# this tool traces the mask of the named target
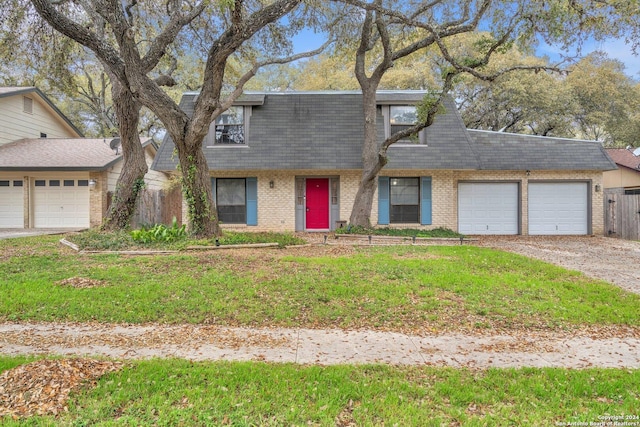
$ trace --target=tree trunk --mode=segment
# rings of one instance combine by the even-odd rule
[[[106,231],[113,231],[127,228],[135,211],[136,203],[140,191],[144,186],[144,177],[148,170],[144,152],[138,132],[139,115],[141,107],[129,90],[120,84],[117,79],[112,78],[112,95],[115,112],[118,120],[123,159],[122,171],[117,181],[115,192],[106,217],[101,228]]]
[[[219,225],[215,203],[212,196],[211,178],[209,172],[207,161],[201,148],[202,144],[194,144],[192,143],[188,145],[183,142],[182,147],[178,152],[180,168],[182,175],[183,194],[187,204],[190,223],[190,229],[193,235],[200,237],[212,237],[219,236],[221,232]]]
[[[375,192],[377,188],[377,175],[386,163],[386,157],[382,157],[379,152],[377,122],[376,93],[377,84],[370,84],[368,88],[362,87],[363,97],[364,123],[364,144],[362,153],[363,167],[361,178],[349,221],[351,225],[369,228],[372,226],[371,221],[371,214]]]

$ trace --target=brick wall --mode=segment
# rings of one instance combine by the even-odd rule
[[[89,177],[90,180],[96,180],[96,186],[90,186],[90,225],[92,228],[101,226],[103,219],[107,212],[107,201],[108,181],[107,172],[90,172]]]
[[[522,234],[528,234],[527,200],[528,181],[537,181],[572,180],[589,182],[591,195],[592,233],[598,235],[604,234],[603,199],[603,191],[595,192],[596,184],[602,186],[602,173],[591,171],[531,171],[529,175],[524,171],[463,171],[414,170],[410,171],[385,171],[382,175],[394,177],[409,177],[432,176],[432,225],[418,227],[425,229],[444,227],[454,230],[458,228],[457,203],[458,182],[463,181],[504,181],[519,182],[521,191],[521,226]],[[336,171],[251,171],[216,173],[216,177],[224,178],[243,177],[258,177],[258,226],[223,224],[223,229],[237,229],[255,231],[287,231],[291,232],[295,230],[295,177],[328,177],[337,175]],[[360,178],[360,171],[340,171],[340,219],[348,221]],[[377,193],[372,208],[371,219],[373,225],[377,224],[378,218]],[[183,202],[183,218],[187,218],[186,206]],[[416,225],[410,224],[403,227],[416,228]],[[273,189],[269,186],[273,180]]]

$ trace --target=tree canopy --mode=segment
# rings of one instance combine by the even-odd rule
[[[179,0],[127,1],[105,0],[9,0],[13,7],[2,10],[1,41],[9,60],[15,49],[27,40],[33,45],[34,60],[15,61],[25,74],[44,78],[37,61],[43,60],[60,89],[85,100],[79,111],[91,111],[98,133],[111,130],[116,111],[105,98],[109,81],[115,93],[130,98],[129,111],[138,114],[146,108],[159,118],[175,145],[193,232],[208,236],[219,232],[207,163],[201,147],[213,121],[232,105],[245,88],[290,89],[357,89],[363,92],[364,108],[363,176],[350,221],[359,225],[367,225],[377,175],[385,164],[388,147],[432,124],[444,97],[454,95],[468,126],[537,134],[596,138],[608,144],[636,144],[638,84],[625,77],[618,64],[596,54],[569,68],[532,55],[532,49],[539,40],[561,47],[580,46],[585,39],[624,38],[634,52],[640,46],[640,0],[548,0],[535,3],[527,0],[413,0],[401,3],[388,0],[334,0],[327,2],[312,0],[197,0],[189,3]],[[396,134],[387,136],[381,146],[377,140],[375,91],[382,88],[395,89],[421,88],[430,92],[418,108],[418,122]],[[292,35],[304,27],[318,28],[334,42],[333,50],[315,59],[284,65],[320,52],[292,55]],[[186,89],[200,91],[193,111],[184,111],[177,101],[177,93]],[[37,38],[19,30],[28,24],[39,31]],[[274,68],[250,84],[251,79],[266,65]],[[34,20],[26,6],[33,6],[43,21]],[[60,38],[51,28],[66,36]]]

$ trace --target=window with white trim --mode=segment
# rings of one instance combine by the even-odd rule
[[[412,105],[393,105],[389,107],[389,126],[390,132],[389,136],[406,129],[417,124],[417,113],[416,106]],[[400,141],[410,143],[419,143],[419,139],[418,134],[414,134],[400,140]]]
[[[245,131],[244,110],[244,106],[233,106],[218,116],[215,122],[215,144],[245,144]]]

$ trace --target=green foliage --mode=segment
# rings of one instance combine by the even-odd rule
[[[169,228],[163,224],[157,224],[149,228],[143,228],[131,231],[131,236],[134,241],[143,244],[160,242],[165,243],[169,243],[186,238],[187,237],[186,228],[186,224],[178,225],[176,218],[174,216],[172,224]]]
[[[188,156],[189,165],[186,174],[182,173],[182,186],[184,198],[187,204],[188,216],[193,229],[190,231],[195,235],[199,235],[204,232],[204,226],[206,222],[215,220],[215,214],[210,209],[209,197],[207,191],[201,191],[199,196],[195,193],[199,190],[195,182],[199,172],[193,156]]]
[[[434,93],[428,92],[416,107],[416,111],[418,118],[419,122],[426,122],[428,119],[430,114],[444,114],[446,111],[444,107],[440,102],[439,97]]]
[[[411,237],[442,238],[458,238],[464,236],[447,228],[441,227],[430,230],[408,229],[380,228],[368,228],[350,225],[336,230],[336,234],[349,234],[366,235],[389,236]]]

